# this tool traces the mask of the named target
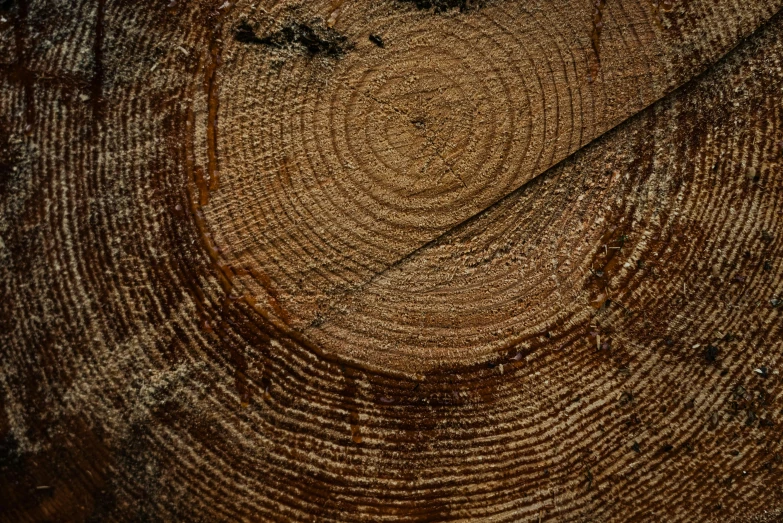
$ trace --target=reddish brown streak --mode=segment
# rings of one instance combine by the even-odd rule
[[[217,149],[217,126],[219,102],[217,80],[217,69],[220,64],[221,58],[221,53],[220,34],[221,26],[220,22],[216,22],[214,30],[212,32],[209,45],[210,59],[206,68],[206,78],[208,103],[207,144],[208,163],[207,168],[209,179],[209,190],[214,191],[219,187],[218,162]]]
[[[600,41],[603,25],[603,9],[605,6],[606,0],[594,0],[594,7],[592,24],[593,28],[591,35],[591,42],[595,61],[591,64],[588,79],[591,83],[596,79],[600,69]]]

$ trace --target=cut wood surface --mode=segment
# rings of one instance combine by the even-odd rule
[[[0,521],[779,521],[783,514],[783,179],[783,0],[689,0],[437,0],[221,1],[0,0]]]

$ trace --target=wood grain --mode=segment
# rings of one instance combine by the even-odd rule
[[[496,2],[462,12],[456,10],[434,15],[393,3],[378,5],[353,3],[340,9],[335,29],[314,25],[337,52],[310,52],[297,41],[282,47],[261,44],[263,34],[280,35],[295,26],[287,18],[309,20],[310,13],[291,12],[285,3],[264,10],[236,8],[223,24],[221,58],[226,64],[212,72],[221,87],[206,118],[201,143],[194,145],[194,154],[201,153],[204,184],[221,189],[203,196],[204,227],[210,230],[210,242],[238,294],[249,294],[274,317],[308,336],[344,305],[346,298],[428,243],[508,194],[702,70],[769,14],[775,5],[762,3],[742,11],[729,3],[716,10],[712,2],[692,3],[670,16],[664,10],[636,0],[585,9],[584,2],[534,3]],[[369,345],[361,338],[332,344],[316,333],[321,348],[365,365],[375,365],[374,357],[364,355]],[[415,368],[404,358],[395,366],[420,371],[460,357],[441,350],[423,362],[424,353],[418,349]],[[241,23],[260,42],[232,38],[232,28]],[[409,291],[404,285],[390,291],[389,301],[407,301]],[[384,48],[374,45],[365,35],[383,32]],[[210,117],[221,122],[209,128]],[[313,12],[328,12],[316,4]]]
[[[783,275],[783,17],[778,0],[457,1],[453,0],[174,2],[7,0],[0,7],[0,521],[778,521],[783,513],[781,382]]]

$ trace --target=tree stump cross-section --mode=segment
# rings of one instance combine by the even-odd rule
[[[781,343],[783,172],[783,19],[780,0],[540,0],[113,1],[0,0],[0,500],[0,521],[204,520],[301,521],[777,521],[783,513]]]

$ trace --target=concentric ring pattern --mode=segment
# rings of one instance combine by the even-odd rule
[[[432,15],[391,2],[380,5],[315,6],[313,12],[332,12],[322,19],[280,3],[269,9],[240,5],[225,17],[220,67],[216,68],[214,137],[203,142],[213,157],[209,181],[217,188],[202,212],[224,267],[238,276],[235,284],[294,330],[316,338],[322,350],[380,370],[422,371],[444,363],[471,362],[491,356],[499,340],[477,342],[475,335],[498,330],[493,323],[473,325],[468,351],[438,337],[423,351],[415,339],[408,350],[396,334],[405,328],[389,315],[384,333],[361,320],[364,315],[348,313],[349,330],[359,330],[364,336],[335,340],[323,333],[335,315],[345,315],[355,301],[354,295],[389,269],[575,151],[683,81],[681,48],[688,37],[674,38],[663,29],[664,19],[671,31],[709,33],[715,17],[699,4],[672,21],[646,3],[626,2],[598,10],[599,17],[576,2],[559,6],[558,13],[513,2],[494,2],[478,8]],[[407,285],[399,282],[386,287],[377,304],[390,300],[404,304],[413,299]],[[697,72],[727,49],[732,39],[702,51],[687,74]],[[427,307],[414,307],[412,315],[436,314]],[[303,45],[306,39],[323,42],[320,47]],[[440,269],[451,274],[458,268],[448,265]],[[381,37],[382,47],[366,35]],[[685,24],[690,13],[698,21]],[[450,303],[450,287],[442,295]]]
[[[149,2],[16,0],[0,2],[0,214],[0,520],[395,521],[776,521],[783,508],[781,304],[783,300],[783,22],[777,1],[487,1]]]

